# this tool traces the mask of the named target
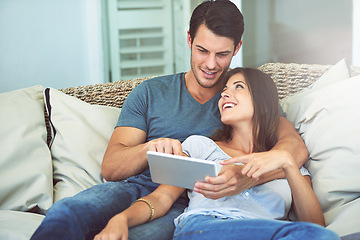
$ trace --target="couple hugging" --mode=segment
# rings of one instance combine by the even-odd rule
[[[187,41],[191,51],[191,71],[155,78],[144,82],[135,88],[126,99],[103,160],[102,173],[108,182],[90,188],[70,198],[62,199],[54,204],[31,239],[245,239],[280,239],[288,236],[294,239],[340,239],[336,234],[324,228],[324,220],[319,203],[312,189],[309,174],[302,166],[307,160],[308,154],[303,142],[289,121],[280,114],[276,87],[271,78],[257,69],[238,68],[228,71],[231,60],[241,48],[244,28],[243,16],[236,6],[228,0],[204,1],[194,11],[191,18]],[[196,184],[186,197],[182,188],[152,183],[145,154],[149,150],[193,157],[220,162],[223,166],[217,177],[210,177]],[[290,206],[294,207],[299,222],[287,222]],[[245,165],[232,164],[241,162]]]

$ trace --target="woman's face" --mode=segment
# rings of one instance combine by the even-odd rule
[[[252,99],[249,88],[246,81],[244,77],[241,73],[237,73],[231,77],[226,84],[221,95],[221,97],[218,103],[219,108],[221,115],[221,120],[225,125],[235,126],[235,125],[245,121],[252,121],[254,111]]]

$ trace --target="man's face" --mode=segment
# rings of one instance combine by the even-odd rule
[[[192,43],[188,33],[188,43],[191,50],[191,69],[199,85],[205,88],[211,88],[215,86],[220,83],[220,81],[227,71],[231,62],[232,57],[237,53],[241,45],[241,42],[235,50],[233,39],[217,35],[212,32],[203,24],[202,24],[197,31],[196,35]]]

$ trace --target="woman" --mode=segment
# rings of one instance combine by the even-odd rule
[[[276,169],[282,169],[286,175],[286,179],[275,180],[249,189],[237,195],[214,200],[206,198],[196,190],[196,186],[189,194],[189,206],[175,221],[176,228],[173,239],[279,239],[287,236],[293,239],[339,239],[336,234],[324,228],[324,218],[318,201],[312,189],[307,170],[303,168],[299,170],[290,155],[281,159],[265,162],[251,161],[242,167],[242,173],[254,178]],[[215,134],[212,139],[201,136],[192,136],[185,140],[182,145],[184,152],[187,156],[209,160],[223,165],[221,171],[235,166],[233,157],[256,152],[266,151],[272,148],[277,141],[277,133],[279,122],[279,115],[277,89],[271,78],[259,70],[246,68],[235,68],[226,75],[226,83],[219,101],[219,107],[223,129]],[[127,239],[129,227],[138,225],[165,215],[168,210],[185,189],[167,185],[160,185],[153,193],[135,201],[131,207],[111,219],[105,228],[95,239]],[[286,220],[292,203],[299,222],[280,221]]]

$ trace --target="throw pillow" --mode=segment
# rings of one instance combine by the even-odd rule
[[[302,97],[316,90],[329,85],[350,77],[349,70],[345,59],[342,59],[327,71],[316,81],[313,84],[299,92],[296,93],[281,100],[281,104],[283,109],[286,113],[287,115],[292,114],[292,111],[296,111],[296,109],[291,105],[295,104],[300,101]]]
[[[332,229],[342,235],[348,234],[357,231],[360,224],[360,219],[354,219],[352,215],[338,217],[342,214],[340,210],[345,206],[355,205],[356,207],[352,210],[359,209],[359,205],[349,203],[360,197],[360,175],[357,173],[360,168],[360,143],[358,139],[360,132],[360,115],[358,111],[360,104],[360,97],[358,90],[360,87],[360,76],[344,79],[346,75],[344,72],[343,77],[334,77],[328,72],[319,80],[323,80],[318,84],[314,84],[313,87],[283,99],[281,102],[286,108],[287,118],[292,122],[304,141],[308,149],[310,155],[310,159],[306,165],[312,176],[313,189],[318,198],[325,216],[326,223]],[[347,232],[341,227],[344,223],[345,218],[347,221]],[[329,70],[333,71],[337,66]]]
[[[34,232],[38,228],[45,216],[43,215],[25,212],[14,211],[6,210],[0,210],[0,240],[29,240]]]
[[[77,193],[94,185],[105,182],[101,174],[101,163],[110,138],[115,126],[121,109],[112,107],[96,105],[91,105],[74,97],[65,94],[55,89],[50,88],[45,91],[47,109],[51,123],[55,131],[51,147],[54,170],[54,202],[66,197],[72,196]]]
[[[52,205],[53,193],[52,164],[50,152],[46,142],[47,135],[46,131],[44,115],[43,86],[35,86],[26,88],[0,94],[0,107],[1,111],[0,120],[0,167],[1,171],[0,178],[0,210],[31,211],[45,213]]]

